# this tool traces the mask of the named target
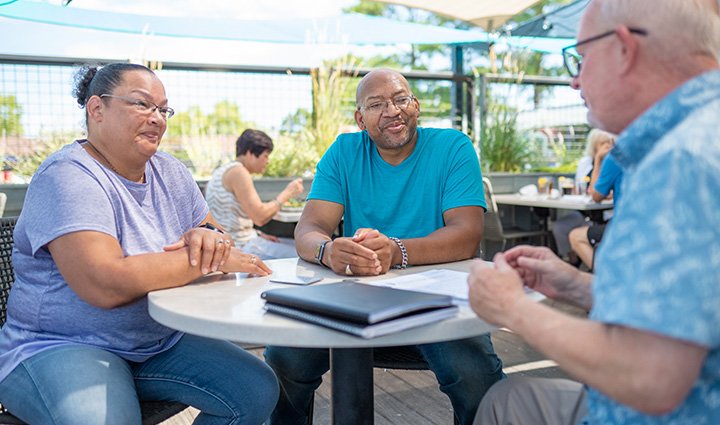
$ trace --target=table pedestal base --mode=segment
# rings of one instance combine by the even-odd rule
[[[370,425],[374,424],[373,369],[373,348],[354,348],[350,349],[332,348],[330,352],[330,363],[332,374],[332,424],[337,425]]]

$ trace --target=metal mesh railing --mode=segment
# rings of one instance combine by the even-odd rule
[[[176,109],[178,115],[169,121],[162,148],[182,156],[199,156],[186,163],[195,165],[198,177],[234,154],[234,141],[242,130],[251,127],[266,131],[274,138],[282,133],[292,140],[314,117],[316,89],[313,84],[312,70],[303,68],[281,68],[179,64],[166,63],[157,72],[164,83],[171,106]],[[504,76],[488,74],[476,79],[451,74],[414,71],[405,73],[422,105],[420,125],[457,128],[469,134],[474,141],[480,141],[480,127],[488,124],[489,104],[496,103],[512,109],[517,115],[516,128],[542,147],[538,153],[552,160],[559,142],[572,157],[582,151],[587,126],[584,108],[578,94],[568,86],[569,80],[555,77]],[[47,58],[0,58],[0,153],[5,167],[12,167],[17,160],[45,149],[51,151],[59,146],[83,135],[84,114],[71,96],[73,75],[78,66],[75,61]],[[354,91],[356,82],[367,70],[356,69],[340,99],[341,120],[351,129],[354,125],[353,114],[355,106]],[[454,84],[459,84],[460,90],[454,90]]]

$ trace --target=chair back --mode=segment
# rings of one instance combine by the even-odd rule
[[[483,240],[500,241],[505,241],[502,224],[494,194],[492,184],[487,177],[483,177],[483,183],[487,210],[484,216],[484,227]]]
[[[4,217],[0,219],[0,327],[6,322],[6,311],[8,298],[10,291],[15,279],[12,261],[12,253],[14,241],[13,235],[17,217]]]
[[[10,290],[15,280],[14,271],[12,263],[12,253],[14,240],[13,235],[17,217],[5,217],[0,219],[0,326],[4,325],[6,318],[7,303]],[[25,424],[7,412],[5,408],[0,403],[0,423],[5,424]],[[0,201],[4,209],[4,197]],[[6,194],[0,193],[1,196]]]

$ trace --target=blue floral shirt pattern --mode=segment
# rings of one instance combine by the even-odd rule
[[[590,317],[594,320],[644,330],[697,344],[709,350],[699,376],[686,399],[678,408],[665,416],[650,416],[620,404],[593,389],[589,389],[587,422],[591,424],[720,424],[720,125],[720,71],[711,71],[687,82],[648,110],[623,132],[612,154],[624,170],[623,197],[596,257],[597,264],[593,290],[594,307]]]

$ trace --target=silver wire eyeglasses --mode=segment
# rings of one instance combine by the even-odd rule
[[[576,50],[577,47],[615,34],[617,30],[613,30],[579,41],[575,44],[562,49],[562,53],[565,67],[572,78],[576,78],[580,72],[582,64],[582,57]],[[630,33],[647,37],[648,33],[646,30],[635,28],[628,28]]]
[[[164,119],[166,120],[172,117],[175,113],[174,108],[159,106],[150,101],[144,100],[123,96],[108,94],[102,94],[98,97],[102,98],[107,97],[120,99],[135,107],[138,112],[149,115],[157,110]]]
[[[411,103],[416,98],[412,95],[407,96],[401,96],[386,100],[376,101],[371,102],[369,105],[357,108],[361,111],[366,111],[373,114],[380,113],[388,109],[390,104],[403,111],[407,109]]]

